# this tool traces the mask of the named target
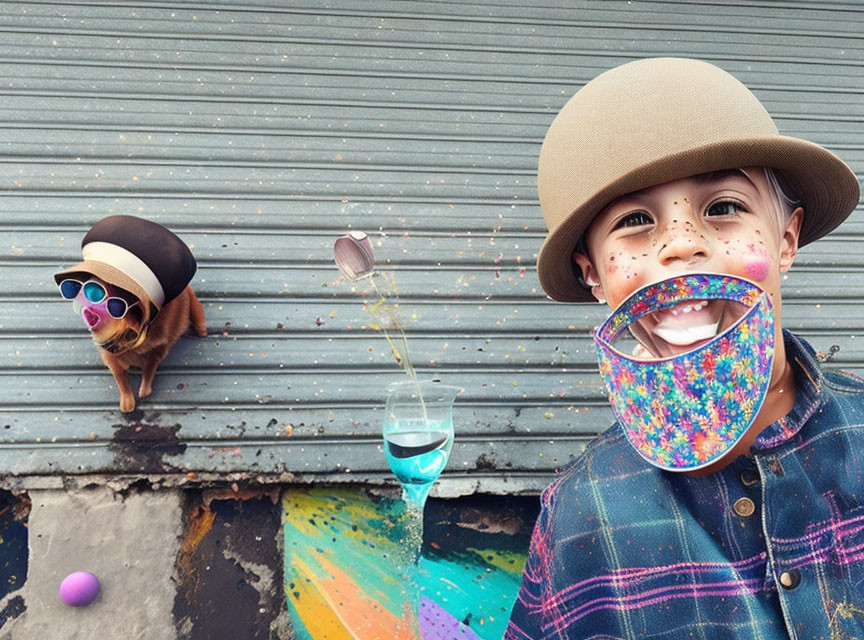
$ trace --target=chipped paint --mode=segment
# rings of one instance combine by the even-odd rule
[[[10,595],[22,587],[27,577],[29,555],[28,550],[28,518],[31,506],[29,497],[25,494],[15,495],[6,491],[0,491],[0,630],[8,620],[19,617],[26,609],[26,604],[20,595]]]
[[[177,435],[181,428],[180,423],[165,427],[159,423],[160,413],[155,411],[147,412],[137,410],[125,415],[126,423],[119,423],[112,425],[116,430],[107,448],[114,454],[114,464],[118,471],[152,473],[176,471],[175,467],[165,460],[165,456],[180,456],[186,451],[186,444],[181,442]]]
[[[0,630],[4,626],[6,622],[19,616],[26,611],[26,605],[24,599],[20,596],[13,596],[0,610]]]
[[[274,502],[272,493],[235,488],[201,492],[187,491],[182,547],[175,565],[176,594],[173,612],[179,640],[210,637],[259,638],[270,640],[294,639],[282,589],[282,556],[278,549],[280,526],[280,509],[278,501]]]

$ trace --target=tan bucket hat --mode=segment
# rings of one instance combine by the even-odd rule
[[[561,301],[595,301],[588,289],[579,283],[572,262],[572,252],[595,215],[616,198],[641,189],[706,172],[750,166],[774,167],[803,203],[804,216],[799,245],[806,244],[830,232],[848,216],[859,201],[860,189],[856,175],[843,161],[819,145],[779,134],[771,117],[752,92],[729,73],[704,61],[679,58],[650,58],[631,62],[604,72],[581,88],[563,107],[550,126],[540,151],[537,189],[549,234],[540,251],[537,267],[540,284],[551,298]]]
[[[81,243],[83,261],[53,275],[58,286],[64,279],[85,274],[92,274],[111,284],[127,291],[143,302],[149,302],[144,320],[146,325],[167,304],[181,294],[196,273],[197,263],[188,246],[175,234],[160,224],[130,215],[112,215],[97,221],[85,235]]]

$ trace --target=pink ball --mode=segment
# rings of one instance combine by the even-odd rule
[[[69,574],[62,582],[59,591],[60,598],[66,604],[72,606],[85,606],[90,604],[97,596],[100,590],[100,585],[96,576],[91,573],[84,571],[80,571]]]

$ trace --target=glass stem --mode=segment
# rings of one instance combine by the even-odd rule
[[[406,559],[403,572],[410,623],[417,638],[421,639],[419,627],[419,608],[422,597],[421,576],[422,569],[421,565],[423,538],[423,517],[426,498],[428,491],[428,486],[418,501],[413,498],[419,497],[411,494],[405,489],[402,495],[406,505],[406,514],[408,519],[407,538],[404,542],[406,554]]]

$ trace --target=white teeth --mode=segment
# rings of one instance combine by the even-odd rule
[[[712,338],[716,335],[720,320],[706,322],[702,315],[694,316],[685,320],[679,319],[685,314],[703,309],[708,306],[709,300],[697,300],[682,304],[671,310],[671,316],[676,317],[676,321],[667,316],[665,321],[661,320],[659,324],[652,329],[655,334],[669,344],[679,346],[686,346],[696,342]],[[691,322],[702,323],[691,326],[685,326]]]
[[[713,338],[716,334],[719,325],[719,321],[704,325],[695,326],[684,328],[675,328],[658,326],[654,328],[654,333],[670,344],[678,346],[685,346],[701,340]]]
[[[680,308],[672,309],[672,314],[675,316],[679,315],[679,313],[687,313],[694,310],[697,311],[707,306],[708,302],[707,300],[702,300],[691,305],[691,304],[686,305]]]

